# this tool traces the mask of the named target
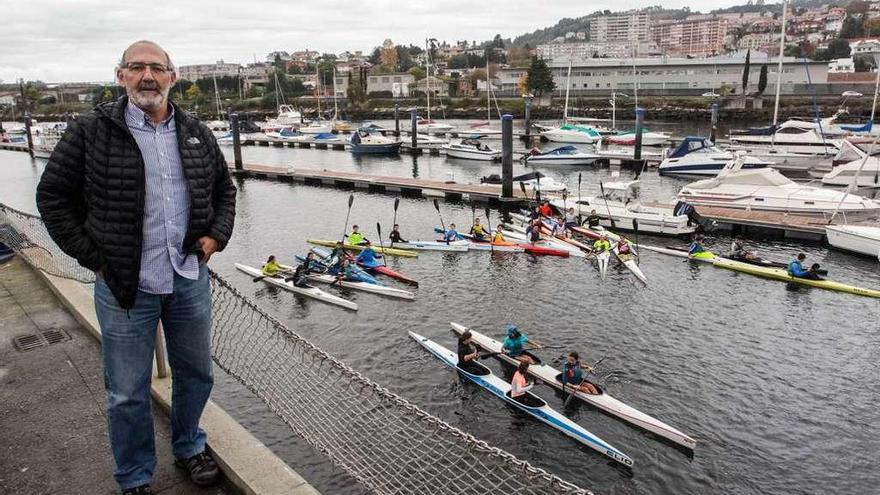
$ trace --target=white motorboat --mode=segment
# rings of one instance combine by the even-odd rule
[[[602,135],[594,128],[589,126],[572,124],[567,123],[556,128],[552,128],[542,131],[540,135],[551,141],[556,142],[570,143],[591,144],[601,141]]]
[[[684,138],[678,146],[670,151],[660,164],[658,169],[659,175],[702,175],[715,176],[735,157],[732,152],[723,150],[717,147],[708,138],[693,136],[689,136]],[[745,156],[743,168],[762,168],[774,164],[755,157]]]
[[[840,148],[840,140],[827,137],[821,129],[830,129],[831,122],[835,119],[837,115],[823,120],[821,125],[813,121],[809,121],[792,119],[785,122],[776,127],[772,126],[760,128],[754,128],[738,131],[730,131],[730,141],[732,145],[753,145],[772,146],[779,150],[800,153],[834,153]]]
[[[444,134],[452,131],[456,128],[449,124],[438,122],[428,119],[422,119],[417,122],[417,132],[424,134]]]
[[[543,152],[537,149],[531,150],[529,154],[525,155],[524,159],[527,165],[590,165],[600,158],[597,154],[585,153],[571,145],[566,145],[549,151]]]
[[[880,226],[858,225],[827,225],[825,228],[828,241],[830,245],[836,248],[866,255],[877,258],[880,262]]]
[[[397,154],[402,144],[402,142],[382,135],[378,133],[372,133],[366,129],[360,129],[351,135],[350,142],[350,150],[352,153],[367,154]]]
[[[501,160],[501,151],[491,148],[484,143],[474,140],[463,139],[458,143],[448,143],[440,147],[445,151],[447,157],[471,160],[488,161]]]
[[[600,185],[601,195],[583,198],[579,201],[563,200],[550,200],[552,205],[562,210],[572,207],[581,212],[595,210],[602,219],[600,225],[612,227],[611,219],[615,220],[613,227],[619,230],[633,230],[633,220],[637,221],[639,231],[664,235],[677,236],[693,233],[696,229],[686,215],[676,215],[671,207],[667,208],[643,205],[637,198],[637,191],[640,184],[638,180],[627,182],[611,182]]]
[[[680,192],[677,198],[694,206],[701,206],[743,209],[754,211],[776,211],[802,215],[831,216],[840,204],[840,212],[848,216],[870,216],[880,214],[880,203],[868,199],[857,195],[795,183],[772,168],[743,169],[743,155],[739,154],[738,158],[733,160],[714,178],[701,180],[688,184]]]
[[[642,133],[642,146],[661,146],[667,144],[671,139],[671,135],[667,133],[652,132],[645,129]],[[626,146],[634,146],[636,139],[635,131],[629,131],[613,135],[608,135],[604,137],[604,141],[610,144]]]
[[[844,160],[843,164],[834,166],[831,171],[822,176],[822,183],[826,185],[841,186],[851,186],[857,177],[856,187],[880,187],[880,150],[875,151],[865,160],[867,153],[851,142],[844,141],[839,152],[834,161]]]
[[[316,120],[305,126],[299,127],[299,132],[305,134],[323,134],[332,133],[333,129],[333,124],[329,122],[325,122],[318,120]]]

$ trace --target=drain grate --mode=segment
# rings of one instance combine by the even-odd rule
[[[70,340],[70,336],[66,331],[57,329],[52,329],[39,333],[18,335],[13,338],[13,344],[16,349],[21,352],[28,351],[37,348],[65,341]]]

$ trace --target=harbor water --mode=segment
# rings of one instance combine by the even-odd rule
[[[874,299],[816,289],[795,287],[646,251],[639,262],[649,282],[646,286],[613,263],[604,283],[589,261],[486,252],[450,253],[424,252],[414,259],[388,258],[388,266],[420,281],[414,303],[362,293],[344,293],[361,307],[356,314],[272,288],[234,270],[234,262],[258,265],[272,253],[285,262],[308,250],[307,238],[338,239],[343,233],[349,191],[253,179],[236,179],[239,190],[235,235],[226,250],[212,258],[211,267],[285,324],[374,381],[467,432],[570,481],[601,494],[709,494],[876,493],[880,475],[875,465],[880,446],[880,384],[876,381],[880,367],[880,303]],[[634,459],[633,471],[620,470],[610,460],[505,405],[495,397],[460,378],[406,335],[412,330],[454,349],[450,320],[498,337],[511,322],[539,341],[560,347],[537,352],[547,362],[559,366],[568,350],[577,350],[588,364],[604,358],[596,373],[611,395],[695,437],[698,443],[693,455],[617,419],[575,401],[565,414]],[[498,164],[448,160],[444,156],[356,157],[344,151],[244,147],[244,162],[470,182],[501,170]],[[220,373],[214,398],[324,493],[361,493],[364,489],[305,445],[248,392]],[[880,266],[877,261],[831,250],[820,244],[767,238],[748,241],[764,258],[785,261],[802,251],[829,271],[830,279],[870,288],[880,288]],[[34,192],[45,162],[33,162],[23,153],[0,151],[0,202],[34,213]],[[380,222],[386,239],[392,225],[394,196],[355,192],[349,225],[358,224],[369,239],[377,241],[376,222]],[[430,199],[401,198],[397,219],[405,239],[434,239],[433,227],[441,223]],[[583,197],[598,193],[599,182],[632,179],[633,172],[587,167],[541,167],[540,172],[567,183],[574,200],[581,173]],[[642,199],[670,201],[686,180],[662,177],[649,170],[642,175]],[[486,221],[482,204],[474,212],[469,204],[440,202],[443,221],[467,230],[474,215]],[[549,387],[538,385],[533,391],[562,411],[562,398]],[[684,240],[640,235],[639,243],[684,246]],[[709,235],[708,246],[723,252],[731,241],[724,233]],[[679,135],[708,130],[663,126]],[[496,361],[485,361],[500,376],[506,372]],[[515,175],[534,170],[515,162]],[[496,225],[500,212],[492,209],[489,222]]]

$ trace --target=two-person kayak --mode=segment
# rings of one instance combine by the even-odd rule
[[[275,277],[269,276],[264,276],[261,269],[255,268],[247,265],[236,263],[235,267],[239,270],[253,277],[261,277],[264,282],[291,292],[315,299],[320,301],[347,309],[357,311],[358,305],[353,302],[326,292],[315,287],[301,287],[297,286],[291,281],[284,278],[285,273],[282,273]]]

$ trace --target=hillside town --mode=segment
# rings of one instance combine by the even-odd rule
[[[424,44],[398,45],[388,38],[371,51],[355,50],[328,54],[312,48],[270,51],[261,62],[240,63],[221,60],[178,67],[179,81],[174,90],[177,99],[211,107],[213,98],[249,102],[251,107],[273,108],[281,98],[336,98],[354,103],[383,98],[405,98],[430,91],[438,97],[474,97],[487,90],[487,68],[493,91],[499,96],[516,97],[525,93],[542,94],[565,88],[570,65],[572,94],[593,97],[635,90],[647,95],[762,94],[769,79],[775,82],[783,18],[781,6],[760,1],[707,14],[685,10],[674,11],[652,8],[622,12],[600,12],[511,40],[498,35],[488,42],[426,39]],[[809,86],[819,95],[833,95],[848,90],[871,92],[875,63],[870,53],[880,50],[880,2],[853,1],[836,3],[795,2],[787,8],[782,67],[784,95],[806,94]],[[11,119],[25,97],[33,104],[90,104],[116,97],[116,90],[111,82],[60,82],[22,81],[1,86],[0,107]],[[742,74],[747,64],[754,74],[742,88]]]

